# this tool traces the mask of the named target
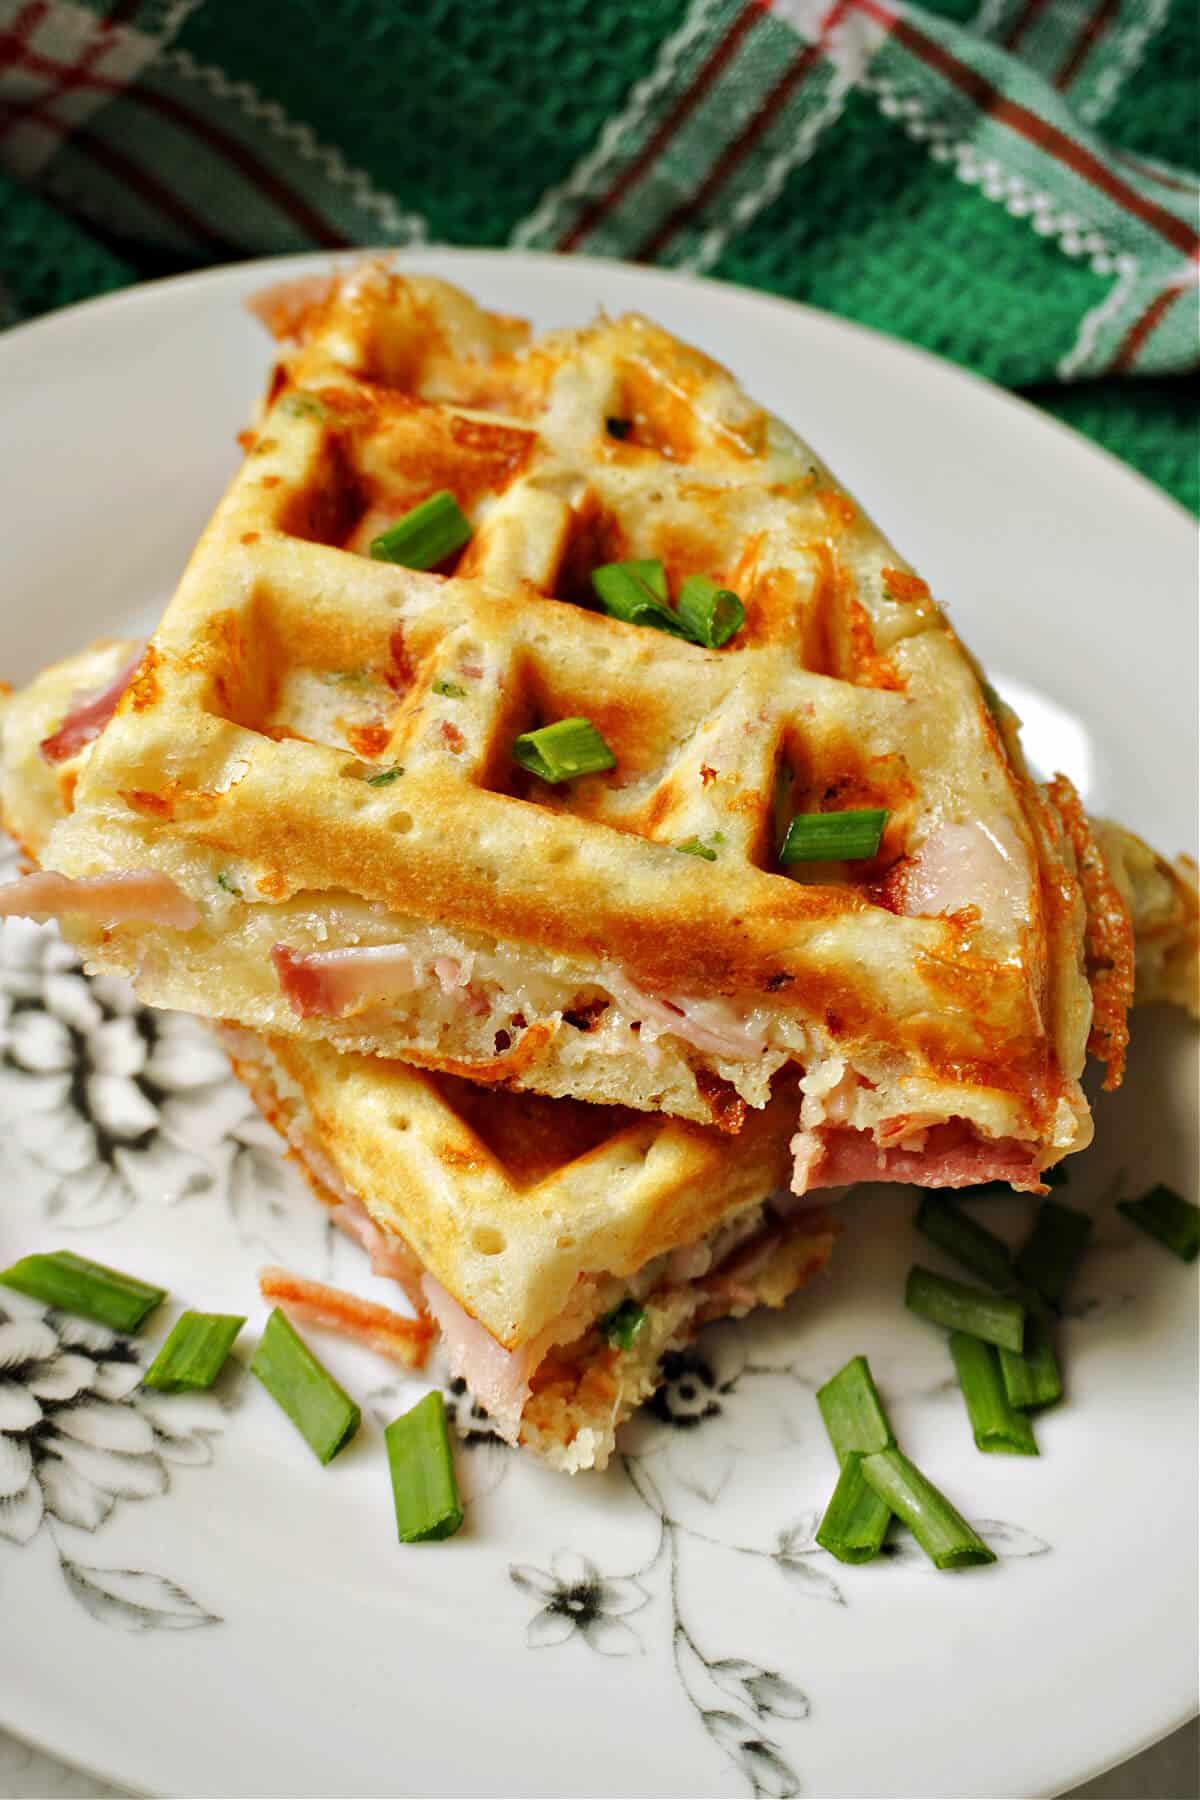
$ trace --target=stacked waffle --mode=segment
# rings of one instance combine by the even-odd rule
[[[1130,898],[1154,896],[1153,983],[1188,986],[1195,899],[1137,840],[1094,832],[1064,780],[1039,789],[1025,772],[1012,720],[985,686],[929,594],[808,449],[705,358],[637,316],[535,340],[446,286],[372,266],[266,296],[262,311],[286,345],[237,474],[148,647],[108,643],[50,671],[9,704],[4,753],[4,818],[41,870],[0,896],[0,909],[57,916],[92,968],[129,975],[143,1000],[220,1020],[238,1070],[312,1177],[443,1328],[454,1362],[505,1433],[570,1469],[604,1464],[617,1422],[655,1386],[660,1358],[707,1319],[782,1301],[829,1258],[833,1233],[819,1191],[861,1178],[959,1186],[997,1178],[1036,1192],[1044,1170],[1091,1139],[1081,1075],[1088,1043],[1119,1081],[1134,977]],[[685,623],[681,592],[738,597],[745,621],[729,636]],[[430,547],[412,513],[441,494],[454,529]],[[563,723],[601,754],[556,764]],[[599,610],[612,564],[638,605]]]

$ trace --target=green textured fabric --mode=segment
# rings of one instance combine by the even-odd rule
[[[34,193],[22,187],[0,172],[0,323],[8,323],[124,286],[136,277],[132,266]]]
[[[607,254],[695,270],[804,300],[919,344],[1026,394],[1200,510],[1196,401],[1200,62],[1194,7],[1179,0],[836,0],[422,0],[290,0],[286,8],[219,0],[42,0],[9,8],[0,35],[0,318],[25,317],[145,275],[303,247],[456,242]]]

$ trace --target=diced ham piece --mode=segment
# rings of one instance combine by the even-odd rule
[[[427,1273],[421,1278],[426,1300],[444,1336],[453,1374],[464,1380],[479,1403],[486,1409],[498,1433],[509,1443],[517,1443],[521,1415],[530,1392],[530,1353],[528,1345],[510,1353],[476,1320],[467,1313],[439,1282]]]
[[[1011,827],[1001,818],[988,826],[979,821],[943,825],[934,830],[904,867],[900,897],[902,910],[907,916],[951,914],[975,905],[983,917],[999,923],[1028,914],[1030,890],[1029,862]]]
[[[73,756],[98,736],[113,715],[120,700],[133,678],[141,662],[144,647],[140,645],[107,685],[100,689],[73,694],[66,716],[55,732],[41,741],[40,753],[47,762],[56,763]]]
[[[279,1304],[290,1317],[344,1335],[409,1368],[423,1368],[436,1332],[429,1318],[411,1319],[337,1288],[298,1277],[279,1267],[271,1266],[260,1271],[259,1286],[263,1298]]]
[[[436,959],[433,964],[433,969],[443,993],[449,995],[465,984],[468,978],[460,961],[452,957],[444,956]]]
[[[348,1199],[338,1205],[331,1214],[334,1224],[361,1245],[368,1255],[371,1269],[375,1275],[396,1280],[417,1312],[424,1315],[428,1309],[421,1283],[423,1271],[422,1266],[404,1242],[381,1228],[358,1199]]]
[[[270,952],[284,994],[299,1017],[344,1017],[413,991],[419,985],[409,950],[402,944],[351,948],[309,953],[296,952],[279,943]]]
[[[961,1120],[952,1120],[923,1131],[921,1149],[880,1146],[870,1132],[837,1127],[799,1132],[790,1144],[795,1160],[793,1191],[800,1195],[814,1188],[871,1181],[919,1184],[923,1186],[958,1188],[996,1180],[1005,1181],[1019,1191],[1036,1191],[1041,1183],[1039,1146],[1014,1138],[983,1139]]]
[[[0,917],[15,916],[46,918],[80,913],[107,927],[139,922],[188,931],[200,923],[203,915],[184,891],[171,878],[155,871],[145,871],[71,879],[53,872],[39,872],[0,887]]]
[[[730,1003],[719,999],[701,1000],[688,997],[657,997],[648,993],[616,970],[606,970],[603,980],[616,1001],[630,1017],[664,1035],[670,1033],[703,1052],[723,1059],[743,1061],[758,1058],[766,1048],[765,1034],[749,1026]]]
[[[245,302],[247,309],[278,339],[300,339],[309,320],[329,299],[336,287],[336,277],[332,275],[311,275],[276,283],[249,296]]]

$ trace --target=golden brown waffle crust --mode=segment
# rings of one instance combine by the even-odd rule
[[[71,878],[152,867],[177,882],[203,914],[189,933],[142,925],[66,926],[96,966],[130,972],[146,1000],[493,1081],[737,1125],[741,1101],[760,1108],[782,1063],[854,1071],[856,1126],[962,1117],[985,1138],[1020,1138],[1045,1162],[1087,1141],[1088,1111],[1079,1086],[1091,1006],[1082,964],[1083,910],[1069,844],[1038,812],[985,704],[974,669],[924,586],[801,440],[742,395],[726,372],[636,315],[523,345],[521,331],[443,284],[368,267],[309,312],[302,344],[277,368],[243,466],[201,540],[138,676],[81,775],[73,814],[52,836],[45,863]],[[746,630],[713,652],[567,604],[587,595],[586,569],[615,555],[662,556],[673,584],[698,571],[735,585],[747,602]],[[411,947],[423,974],[412,995],[342,1017],[298,1016],[270,959],[276,944],[299,956],[391,944]],[[781,777],[791,807],[888,805],[889,835],[875,864],[775,869],[773,809]],[[473,538],[452,577],[397,568],[356,553],[381,519],[433,488],[451,486],[472,518]],[[617,770],[554,790],[515,778],[511,742],[535,717],[590,716],[617,752]],[[913,876],[939,847],[974,855],[982,872],[965,907],[917,912]],[[480,967],[482,1003],[448,1016],[427,975],[439,958]],[[723,1052],[661,1025],[662,1007],[713,1011],[728,1031]],[[593,1033],[570,1023],[578,1003],[608,997],[607,1025]],[[677,853],[692,838],[718,846],[714,863]],[[623,439],[606,430],[612,416],[632,421]]]

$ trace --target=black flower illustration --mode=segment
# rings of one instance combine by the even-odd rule
[[[13,1142],[54,1179],[46,1200],[47,1211],[67,1224],[96,1226],[117,1219],[136,1198],[138,1177],[143,1175],[165,1199],[212,1185],[213,1176],[202,1150],[224,1123],[206,1104],[217,1086],[231,1082],[227,1062],[216,1041],[187,1018],[140,1007],[129,984],[112,977],[84,978],[76,955],[52,927],[14,919],[0,927],[0,1107],[9,1117]]]
[[[739,1766],[752,1787],[754,1796],[770,1796],[774,1800],[789,1800],[801,1791],[797,1775],[779,1753],[777,1745],[759,1736],[738,1715],[719,1709],[701,1712],[701,1720],[711,1736]]]
[[[627,1456],[637,1459],[653,1458],[657,1479],[667,1492],[672,1511],[680,1490],[708,1506],[717,1499],[733,1470],[740,1445],[741,1424],[735,1431],[730,1404],[745,1369],[745,1352],[735,1335],[718,1329],[707,1331],[698,1343],[683,1350],[668,1352],[662,1361],[663,1383],[645,1406],[622,1429],[621,1445]]]
[[[458,1443],[468,1450],[475,1450],[482,1446],[503,1445],[505,1441],[498,1437],[489,1414],[470,1393],[464,1379],[456,1376],[446,1384],[443,1397],[448,1424]]]
[[[625,1617],[647,1604],[650,1595],[634,1577],[604,1577],[589,1559],[575,1552],[560,1550],[552,1556],[550,1573],[528,1565],[509,1567],[512,1580],[544,1603],[527,1625],[527,1641],[533,1649],[561,1644],[578,1633],[592,1649],[607,1655],[623,1655],[641,1651],[640,1641]]]
[[[97,1325],[49,1312],[11,1313],[0,1309],[0,1536],[20,1545],[30,1542],[47,1518],[94,1533],[121,1500],[147,1499],[167,1489],[169,1462],[202,1463],[211,1459],[208,1436],[223,1424],[220,1402],[211,1394],[165,1398],[139,1392],[142,1369],[130,1343]]]
[[[732,1383],[719,1384],[711,1362],[700,1350],[690,1347],[684,1350],[668,1352],[662,1362],[663,1383],[648,1403],[648,1410],[663,1423],[680,1430],[693,1430],[707,1420],[720,1416],[722,1409],[720,1396],[730,1391]]]
[[[714,1680],[737,1702],[749,1705],[759,1719],[771,1717],[796,1720],[808,1717],[810,1705],[807,1695],[794,1684],[776,1672],[740,1659],[726,1658],[708,1662],[708,1669]]]

